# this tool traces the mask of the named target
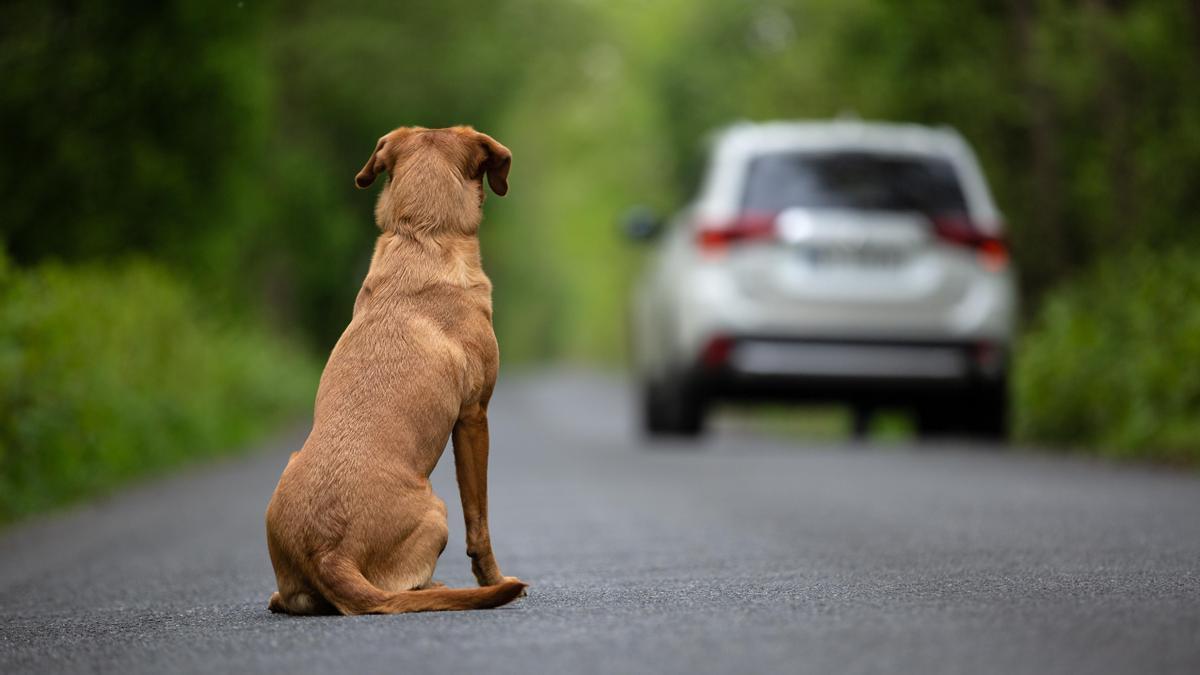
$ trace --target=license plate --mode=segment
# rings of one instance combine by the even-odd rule
[[[888,247],[868,246],[860,247],[806,247],[800,250],[800,257],[812,266],[847,266],[881,268],[893,268],[901,266],[906,258],[904,252],[898,249]]]

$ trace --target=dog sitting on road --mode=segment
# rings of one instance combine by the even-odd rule
[[[317,391],[313,428],[303,448],[288,462],[266,512],[267,542],[279,589],[269,600],[269,610],[294,614],[363,614],[487,608],[503,605],[523,594],[525,583],[502,575],[493,555],[487,518],[488,404],[498,372],[498,349],[492,326],[491,283],[482,270],[477,234],[484,200],[483,176],[497,195],[506,195],[511,152],[491,137],[466,126],[441,129],[402,127],[383,136],[355,181],[359,188],[368,188],[383,171],[390,176],[376,203],[376,220],[381,232],[350,322],[329,357]],[[431,579],[448,537],[445,503],[432,492],[429,478],[448,440],[451,436],[467,536],[467,550],[479,588],[447,589]]]

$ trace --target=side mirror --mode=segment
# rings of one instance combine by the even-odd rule
[[[653,240],[662,231],[662,223],[656,214],[646,206],[637,206],[632,208],[626,213],[623,223],[623,228],[627,237],[634,241],[643,242]]]

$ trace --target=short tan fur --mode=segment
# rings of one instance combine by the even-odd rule
[[[487,518],[488,408],[500,361],[492,325],[491,282],[482,270],[477,232],[481,220],[484,176],[496,195],[506,195],[511,153],[494,139],[467,126],[444,129],[401,127],[383,136],[355,181],[359,188],[369,187],[382,172],[390,176],[375,206],[380,235],[350,323],[329,356],[317,393],[312,431],[302,449],[289,460],[266,512],[267,542],[279,589],[268,602],[272,611],[296,614],[334,613],[355,614],[486,608],[505,604],[524,594],[525,583],[502,575],[493,555]],[[467,551],[480,588],[447,589],[431,579],[447,538],[446,506],[431,490],[429,477],[451,437],[467,535]]]

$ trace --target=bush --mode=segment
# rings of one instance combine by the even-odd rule
[[[311,404],[315,369],[304,353],[260,331],[224,324],[205,314],[203,303],[160,267],[136,261],[112,269],[90,266],[68,268],[50,263],[28,271],[14,269],[0,254],[0,522],[106,490],[120,482],[188,460],[229,450],[303,411]]]
[[[1108,456],[1145,458],[1194,464],[1200,461],[1200,301],[1200,271],[1195,252],[1180,250],[1168,254],[1141,252],[1105,262],[1085,276],[1050,293],[1032,330],[1022,339],[1016,371],[1017,433],[1026,440],[1081,447],[1092,446]]]

